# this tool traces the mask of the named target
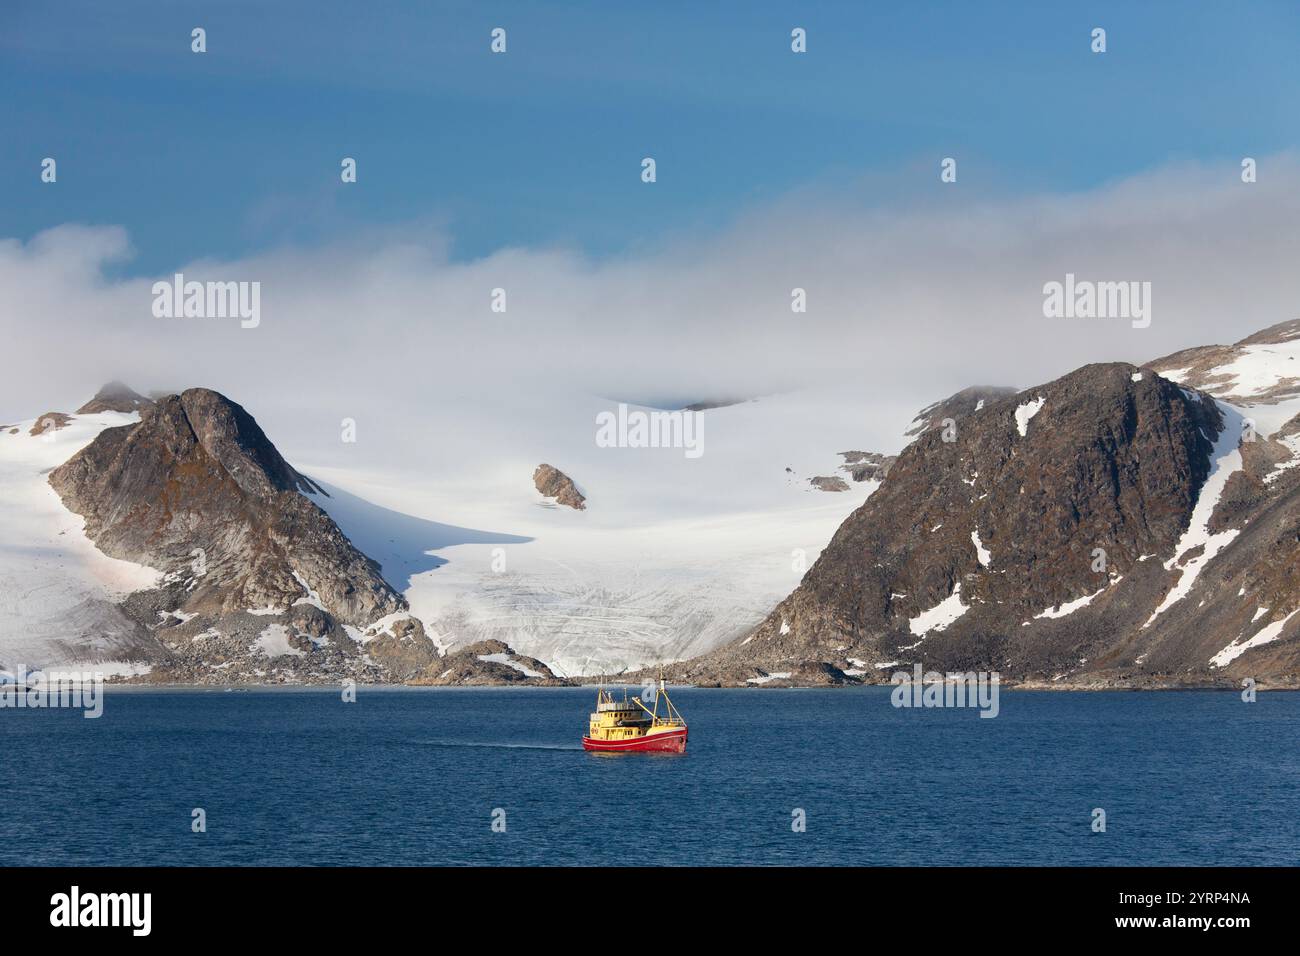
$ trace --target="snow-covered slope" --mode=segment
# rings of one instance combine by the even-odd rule
[[[594,441],[596,414],[617,404],[589,397],[557,398],[544,409],[553,422],[534,458],[486,449],[482,470],[473,484],[433,482],[425,476],[378,475],[321,466],[303,467],[332,497],[315,499],[362,550],[382,564],[386,578],[405,595],[430,634],[445,647],[495,638],[569,676],[597,674],[695,656],[751,628],[774,602],[794,586],[845,517],[864,501],[878,482],[852,482],[839,452],[854,449],[893,452],[888,435],[898,435],[907,417],[872,419],[838,390],[825,390],[759,399],[704,411],[703,454],[693,460],[674,448],[603,448]],[[532,487],[532,470],[544,458],[572,477],[588,501],[582,512],[547,503]],[[814,476],[844,477],[849,490],[825,493],[808,484]],[[433,520],[454,515],[458,527]]]
[[[839,524],[878,484],[853,480],[841,451],[896,451],[905,414],[869,416],[863,390],[825,388],[703,410],[702,455],[689,458],[682,448],[601,447],[595,440],[597,414],[617,408],[617,401],[558,392],[478,426],[479,442],[440,449],[456,466],[440,471],[310,465],[302,469],[325,488],[328,496],[309,493],[362,552],[380,562],[385,578],[409,600],[412,612],[444,650],[494,638],[569,675],[596,674],[696,656],[754,625],[771,604],[796,584]],[[0,664],[148,658],[153,642],[113,606],[128,592],[157,584],[157,572],[103,556],[82,533],[82,520],[64,507],[46,479],[50,470],[64,463],[106,427],[138,421],[136,414],[75,415],[65,427],[34,438],[27,420],[0,434],[0,527],[3,531]],[[536,493],[531,476],[541,460],[553,461],[574,478],[588,499],[587,511],[558,507]],[[828,493],[809,484],[813,477],[841,478],[848,490]],[[499,436],[502,418],[527,444]],[[99,642],[67,640],[81,634],[104,635]],[[422,422],[434,434],[441,423]]]
[[[138,414],[102,413],[76,416],[62,428],[47,428],[39,435],[30,435],[35,419],[8,425],[0,433],[0,592],[0,666],[8,669],[88,662],[104,673],[124,673],[147,669],[148,643],[113,605],[129,592],[157,585],[158,573],[152,569],[105,556],[83,535],[83,519],[67,510],[47,481],[48,472],[84,447],[103,429],[138,421]]]
[[[1181,351],[1146,364],[1167,379],[1202,390],[1243,412],[1261,437],[1273,435],[1300,412],[1300,320],[1292,320],[1268,328],[1228,346],[1206,346]]]
[[[568,675],[591,675],[693,657],[750,631],[801,579],[843,522],[878,487],[875,480],[854,482],[841,451],[893,454],[935,419],[961,418],[1003,398],[1008,389],[968,389],[914,417],[929,395],[881,396],[865,384],[829,385],[704,410],[701,456],[691,457],[681,448],[602,447],[596,440],[598,414],[617,410],[619,400],[568,392],[562,382],[437,400],[404,420],[408,444],[384,449],[372,430],[355,446],[302,438],[312,431],[292,416],[272,430],[293,462],[330,494],[311,494],[358,549],[382,564],[384,578],[405,597],[431,637],[446,650],[493,638]],[[75,659],[139,660],[148,650],[112,605],[125,592],[154,584],[155,571],[103,557],[80,532],[81,520],[64,509],[45,477],[107,426],[136,420],[132,414],[75,415],[70,424],[45,436],[30,436],[31,420],[0,433],[0,584],[0,663]],[[1261,435],[1277,434],[1278,475],[1300,443],[1281,426],[1300,410],[1300,323],[1286,323],[1230,346],[1193,349],[1150,364],[1164,376],[1211,392],[1255,421]],[[538,495],[531,475],[543,461],[570,475],[586,499],[586,511],[560,507]],[[981,524],[972,553],[1000,560],[1000,552]],[[108,636],[97,646],[69,646],[66,635],[87,631]],[[809,483],[816,477],[843,479],[847,491],[823,491]]]

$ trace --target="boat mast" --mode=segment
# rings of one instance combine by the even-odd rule
[[[658,708],[658,698],[662,697],[665,702],[666,710],[665,721],[680,720],[680,716],[667,693],[662,667],[661,666],[659,674],[659,692],[656,699],[656,717]]]

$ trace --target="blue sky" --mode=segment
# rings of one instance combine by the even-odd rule
[[[839,192],[848,203],[883,203],[934,184],[938,158],[955,155],[967,195],[1078,191],[1172,162],[1193,160],[1235,167],[1242,155],[1266,155],[1298,145],[1300,73],[1294,66],[1300,4],[1066,3],[558,2],[132,2],[8,0],[0,8],[0,237],[25,238],[59,223],[121,224],[128,230],[137,255],[122,267],[129,274],[158,274],[199,257],[237,257],[289,243],[313,245],[376,227],[447,231],[455,259],[475,259],[504,247],[560,245],[599,259],[635,253],[683,235],[712,231],[799,189]],[[40,184],[39,163],[47,155],[59,160],[59,183]],[[798,25],[808,30],[808,54],[790,53],[789,30]],[[658,161],[659,182],[641,184],[639,160],[648,154]],[[489,30],[507,28],[509,53],[489,54]],[[341,157],[358,159],[359,183],[339,183]],[[1108,29],[1108,53],[1088,51],[1093,26]],[[205,26],[209,53],[191,54],[189,32]]]

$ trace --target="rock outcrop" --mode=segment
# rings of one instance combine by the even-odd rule
[[[722,399],[698,401],[684,406],[682,411],[698,412],[729,407],[744,403],[753,400],[746,398],[724,398]]]
[[[46,412],[37,418],[28,432],[33,436],[39,436],[49,431],[56,431],[67,427],[73,419],[65,413],[59,412]]]
[[[573,682],[558,677],[542,662],[534,658],[518,655],[505,643],[495,640],[484,640],[456,650],[428,666],[422,674],[411,679],[409,683],[429,686],[526,684],[548,686],[565,686]]]
[[[1228,402],[1240,405],[1273,404],[1300,396],[1300,346],[1300,320],[1291,320],[1257,332],[1231,345],[1210,345],[1183,350],[1153,361],[1145,366],[1174,381],[1209,393]]]
[[[829,492],[843,492],[849,490],[849,485],[844,479],[837,476],[816,476],[809,479],[809,484],[819,490]]]
[[[896,459],[896,456],[888,456],[878,453],[858,451],[840,451],[840,455],[844,460],[844,464],[840,466],[840,470],[848,473],[855,482],[883,480]]]
[[[536,468],[533,477],[536,490],[545,497],[554,499],[555,503],[579,510],[585,510],[585,498],[578,490],[570,477],[551,465],[543,463]]]
[[[138,412],[153,404],[151,400],[135,392],[123,383],[114,381],[103,386],[92,399],[77,410],[77,414],[92,414],[106,412],[118,412],[123,413]]]
[[[972,386],[929,406],[919,412],[905,432],[905,437],[914,438],[934,428],[942,428],[946,421],[958,422],[968,415],[980,410],[988,404],[1002,400],[1016,393],[1016,389],[1002,386]]]

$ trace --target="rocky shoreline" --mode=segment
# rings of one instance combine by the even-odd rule
[[[1033,679],[1024,680],[1004,679],[998,685],[1004,690],[1062,693],[1087,693],[1113,691],[1145,692],[1199,691],[1212,692],[1238,692],[1243,688],[1230,683],[1206,681],[1179,682],[1147,679],[1083,680],[1064,680],[1056,682]],[[154,678],[150,675],[114,676],[105,677],[105,686],[165,690],[210,690],[233,689],[248,690],[282,688],[322,689],[342,686],[344,681],[317,674],[299,678],[282,675],[275,679],[243,682],[199,681],[180,681]],[[646,685],[641,681],[557,677],[547,680],[516,680],[487,678],[465,682],[355,680],[357,689],[412,690],[430,688],[545,688],[624,687],[638,689]],[[681,682],[669,681],[667,686],[724,690],[802,689],[891,687],[890,681],[828,683],[824,684],[802,683],[782,680],[762,683]],[[1300,691],[1300,680],[1260,681],[1253,687],[1258,692],[1281,691]]]

